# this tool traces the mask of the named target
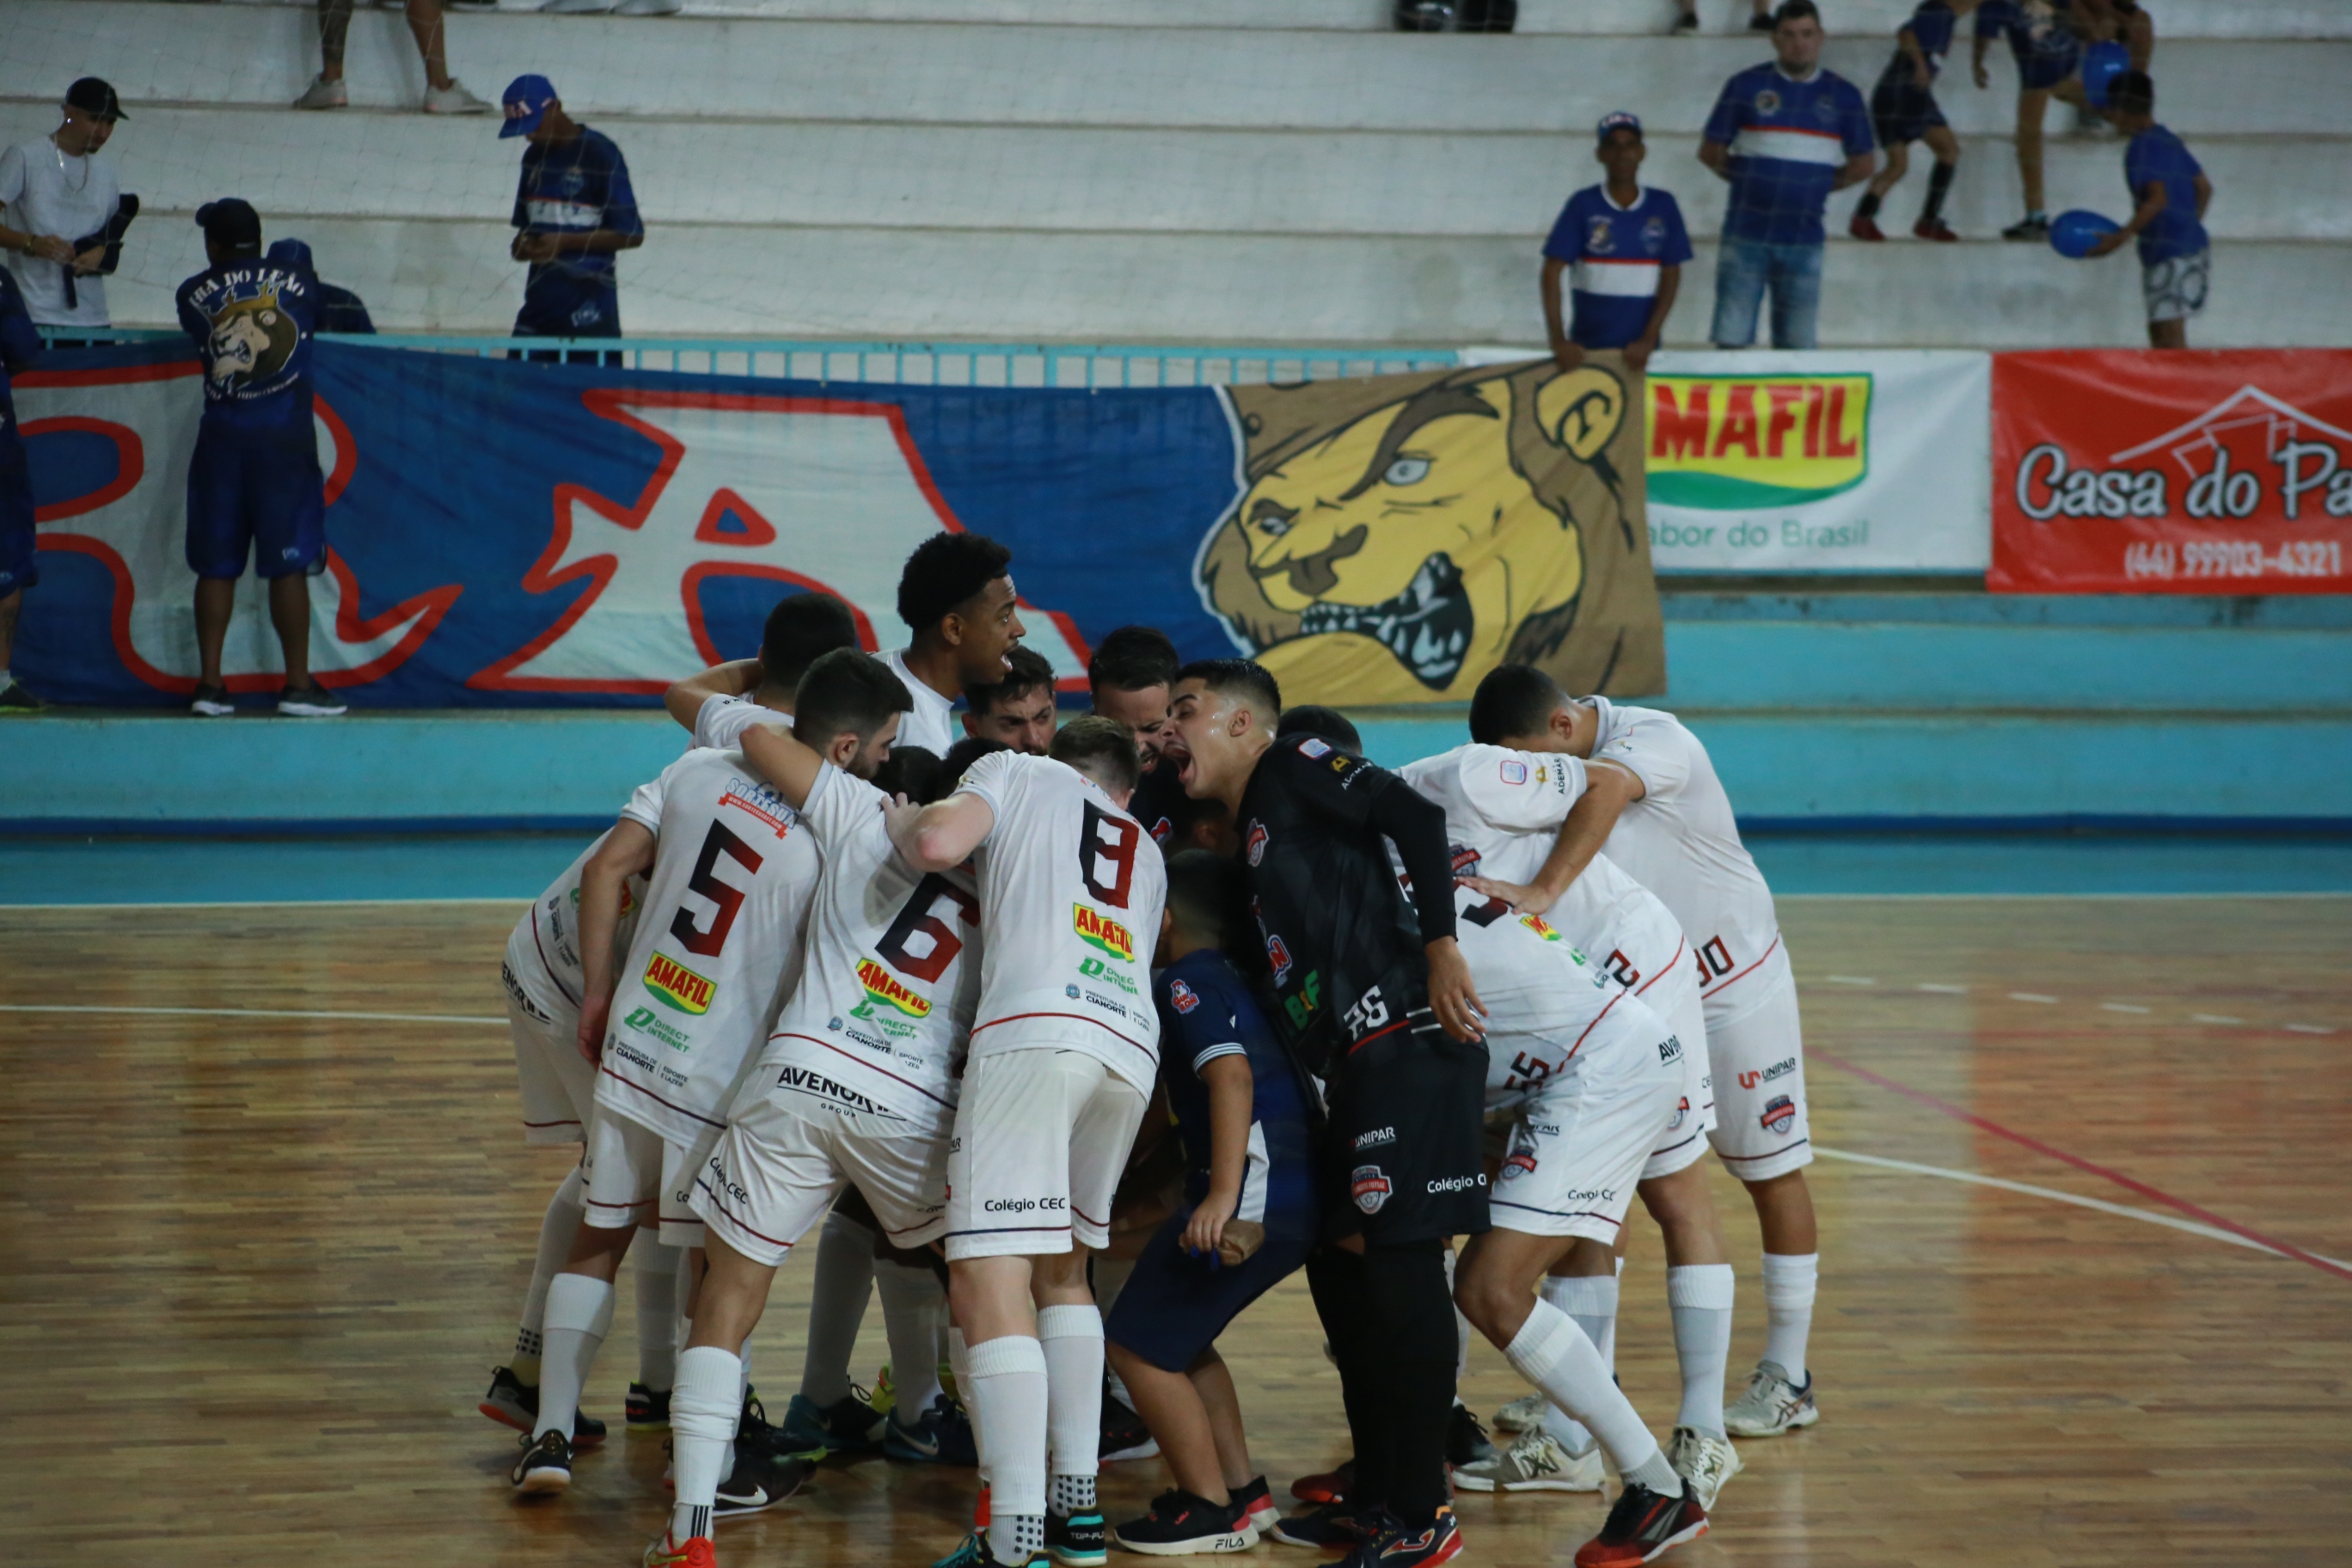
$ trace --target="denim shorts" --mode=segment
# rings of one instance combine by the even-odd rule
[[[1771,295],[1771,345],[1777,349],[1812,349],[1815,345],[1823,247],[1819,244],[1778,244],[1727,237],[1720,242],[1716,301],[1710,341],[1720,349],[1746,348],[1754,344],[1761,300],[1769,286]]]

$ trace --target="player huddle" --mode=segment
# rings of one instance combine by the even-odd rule
[[[1442,1563],[1462,1548],[1451,1489],[1601,1490],[1609,1463],[1623,1488],[1580,1567],[1638,1563],[1698,1534],[1739,1460],[1731,1436],[1766,1436],[1817,1419],[1804,1353],[1815,1272],[1802,1058],[1793,981],[1771,906],[1702,746],[1669,714],[1567,696],[1539,669],[1506,665],[1478,688],[1466,745],[1391,773],[1367,761],[1351,724],[1327,708],[1284,709],[1273,677],[1242,658],[1181,664],[1164,635],[1133,626],[1106,637],[1089,671],[1097,712],[1052,728],[1053,670],[1024,649],[1008,552],[979,535],[940,533],[908,559],[898,595],[908,647],[869,657],[838,600],[803,593],[777,605],[759,658],[704,672],[669,694],[694,741],[518,922],[504,963],[529,1141],[585,1145],[549,1206],[515,1351],[481,1407],[527,1433],[511,1479],[520,1493],[557,1493],[604,1428],[578,1407],[633,1248],[640,1345],[628,1425],[672,1432],[671,1511],[644,1563],[711,1565],[714,1521],[782,1501],[832,1452],[977,1467],[976,1527],[941,1568],[1244,1551],[1262,1536],[1390,1568]],[[1290,1488],[1308,1507],[1285,1517],[1255,1466],[1216,1338],[1250,1302],[1302,1266],[1339,1374],[1354,1458]],[[1684,1399],[1663,1449],[1612,1377],[1621,1230],[1636,1193],[1662,1229]],[[1744,1396],[1724,1407],[1734,1276],[1698,1162],[1710,1144],[1749,1188],[1762,1226],[1771,1336]],[[820,1233],[803,1384],[780,1428],[751,1393],[748,1347],[779,1265],[813,1228]],[[1496,1418],[1518,1435],[1497,1453],[1454,1396],[1472,1325],[1532,1386]],[[1109,1526],[1097,1503],[1098,1464],[1157,1447],[1176,1482],[1141,1517]],[[871,1284],[880,1283],[892,1359],[887,1399],[851,1384],[847,1362]]]

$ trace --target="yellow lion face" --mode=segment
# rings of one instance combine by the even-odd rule
[[[1256,477],[1202,559],[1213,604],[1279,679],[1335,700],[1366,704],[1466,698],[1531,619],[1571,607],[1585,579],[1580,521],[1563,502],[1552,458],[1568,455],[1588,464],[1615,433],[1626,407],[1621,383],[1594,369],[1535,384],[1530,376],[1443,381],[1348,420],[1298,446]],[[1333,676],[1344,665],[1344,690],[1333,690]],[[1365,661],[1368,641],[1387,656]]]
[[[299,343],[299,327],[278,307],[275,296],[233,302],[213,320],[210,339],[213,379],[225,386],[265,380],[283,367]]]

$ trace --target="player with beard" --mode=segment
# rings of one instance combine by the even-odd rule
[[[1128,625],[1109,632],[1097,644],[1087,664],[1093,711],[1128,724],[1135,732],[1145,770],[1129,808],[1165,850],[1176,824],[1183,794],[1173,767],[1161,761],[1168,736],[1171,694],[1181,661],[1171,638],[1155,627]]]
[[[1324,1079],[1329,1110],[1321,1153],[1327,1239],[1307,1265],[1312,1291],[1338,1365],[1358,1465],[1351,1499],[1280,1522],[1276,1533],[1295,1543],[1348,1550],[1356,1568],[1414,1568],[1452,1558],[1463,1542],[1448,1498],[1444,1449],[1455,1385],[1455,1326],[1444,1265],[1444,1237],[1487,1231],[1487,1193],[1481,1156],[1486,1057],[1481,1006],[1455,937],[1454,900],[1445,896],[1408,902],[1389,863],[1390,843],[1417,887],[1447,889],[1454,882],[1443,812],[1387,772],[1308,734],[1276,738],[1281,693],[1272,675],[1252,660],[1196,661],[1179,671],[1171,714],[1187,795],[1222,799],[1238,824],[1255,913],[1271,966],[1278,1024],[1307,1067]]]
[[[1007,670],[1002,680],[992,683],[967,683],[964,693],[968,706],[961,723],[967,738],[987,740],[1030,755],[1045,755],[1056,728],[1055,679],[1051,665],[1042,654],[1018,645],[1006,655]]]

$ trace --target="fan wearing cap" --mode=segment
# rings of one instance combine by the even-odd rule
[[[50,134],[0,152],[0,250],[6,251],[34,322],[50,329],[106,329],[110,323],[100,271],[106,267],[107,233],[123,205],[115,162],[100,153],[123,114],[113,88],[98,78],[83,78],[72,83],[60,104],[61,122]]]
[[[504,95],[505,120],[499,136],[526,139],[512,222],[518,232],[509,249],[514,259],[530,264],[524,302],[513,327],[516,337],[618,338],[621,334],[614,255],[642,245],[645,233],[624,156],[610,138],[568,117],[551,83],[542,75],[523,75],[509,85]]]
[[[1640,121],[1629,111],[1606,115],[1598,124],[1596,159],[1607,172],[1606,182],[1579,190],[1567,201],[1545,245],[1542,295],[1550,350],[1561,370],[1574,370],[1590,349],[1620,349],[1631,369],[1643,370],[1656,347],[1678,291],[1680,268],[1694,254],[1678,205],[1671,193],[1639,184],[1637,175],[1646,152]],[[1564,331],[1560,280],[1564,271],[1571,276],[1572,313]]]
[[[223,653],[236,590],[249,556],[267,586],[270,617],[284,658],[285,682],[277,710],[291,717],[331,717],[345,711],[313,679],[308,666],[311,607],[307,579],[325,569],[324,496],[312,417],[311,351],[320,296],[318,281],[309,267],[263,256],[261,221],[249,203],[231,197],[206,204],[197,211],[210,266],[181,284],[176,296],[178,320],[195,345],[204,368],[205,408],[187,479],[185,557],[197,580],[194,608],[201,671],[190,709],[201,717],[226,716],[235,710],[223,676]]]

